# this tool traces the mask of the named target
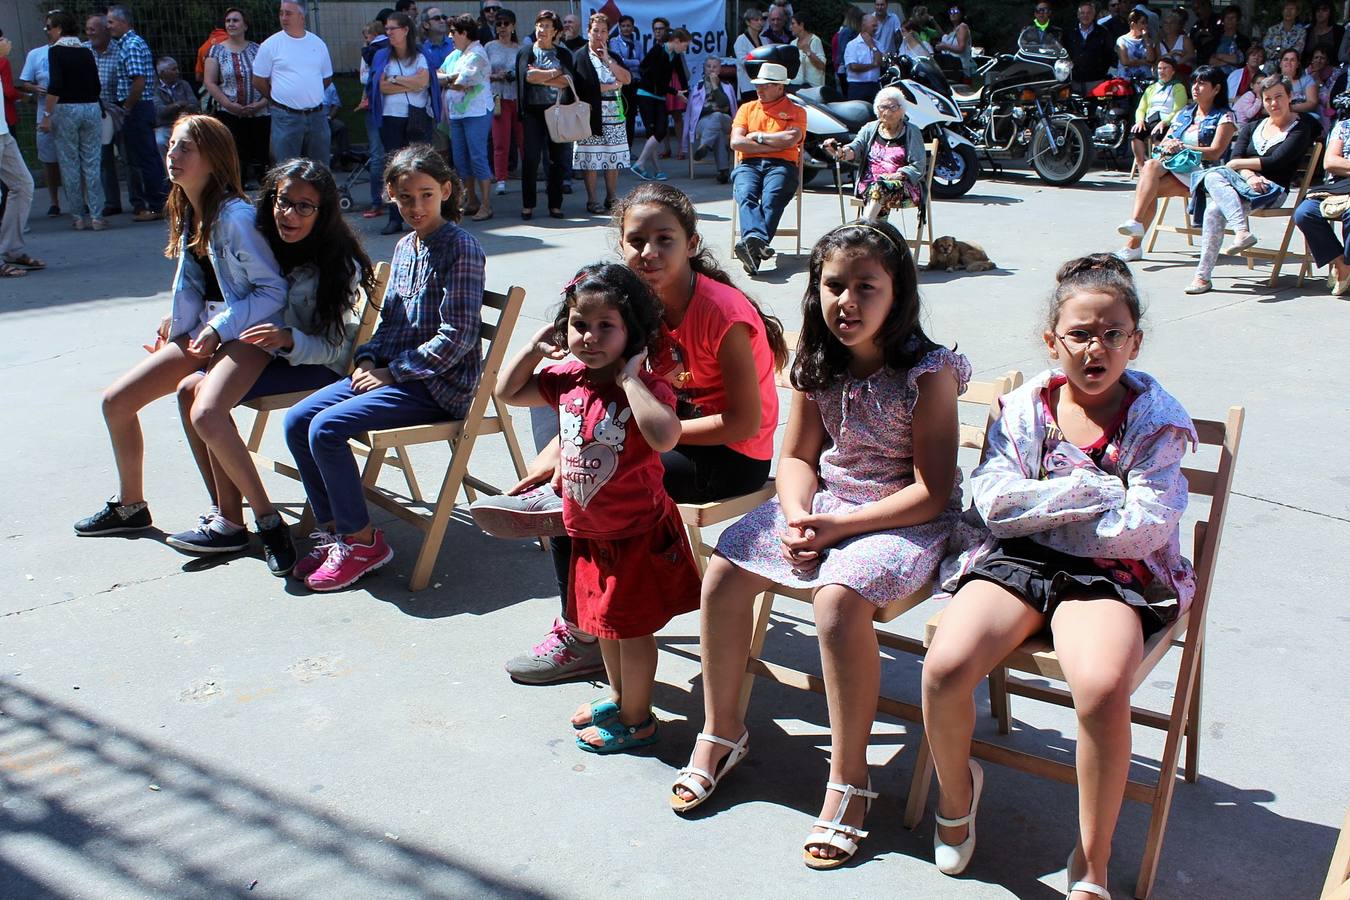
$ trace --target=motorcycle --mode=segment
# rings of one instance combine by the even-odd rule
[[[1115,160],[1129,145],[1134,109],[1144,89],[1153,79],[1113,77],[1096,84],[1080,97],[1074,97],[1078,113],[1087,121],[1095,150]]]
[[[951,100],[962,115],[961,124],[951,129],[963,136],[995,166],[998,160],[1026,161],[1043,181],[1056,186],[1073,184],[1084,176],[1093,163],[1094,149],[1087,122],[1070,107],[1072,63],[1063,47],[1053,37],[1032,29],[1025,30],[1019,37],[1017,54],[1000,54],[979,69],[984,85],[976,90],[953,89],[939,67],[926,58],[912,61],[901,74]]]

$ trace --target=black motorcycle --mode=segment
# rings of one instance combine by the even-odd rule
[[[1029,28],[1020,35],[1017,54],[998,54],[979,69],[984,84],[980,89],[953,88],[939,67],[926,58],[914,61],[905,75],[952,99],[961,112],[962,124],[951,126],[971,141],[983,157],[996,166],[998,160],[1027,161],[1042,180],[1053,185],[1070,185],[1081,179],[1091,167],[1094,156],[1092,137],[1086,122],[1072,110],[1070,77],[1073,69],[1066,50],[1052,36]]]

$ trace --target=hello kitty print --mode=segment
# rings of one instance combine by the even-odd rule
[[[590,384],[583,364],[576,362],[547,368],[538,374],[539,391],[556,407],[559,413],[564,526],[572,536],[596,539],[612,539],[646,531],[657,524],[670,502],[662,485],[664,470],[659,457],[647,444],[634,420],[624,391],[612,384]],[[675,407],[675,394],[662,378],[644,373],[643,382],[662,403]]]

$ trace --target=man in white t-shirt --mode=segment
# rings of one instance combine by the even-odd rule
[[[50,77],[48,54],[50,46],[61,33],[58,28],[48,28],[47,33],[47,44],[33,48],[28,53],[17,79],[18,90],[34,98],[36,109],[36,122],[39,127],[47,115],[44,99],[46,95]],[[35,137],[39,162],[43,163],[51,203],[48,213],[50,217],[60,216],[59,190],[61,181],[54,133],[39,128]],[[49,18],[46,24],[52,24]]]
[[[281,31],[266,39],[260,46],[253,64],[253,80],[256,87],[270,100],[272,152],[277,163],[302,156],[330,166],[330,131],[324,107],[324,92],[332,80],[333,71],[329,51],[322,39],[306,30],[304,6],[296,0],[282,0],[280,7]]]
[[[4,215],[0,222],[0,280],[26,275],[29,268],[42,268],[41,261],[33,259],[24,252],[23,230],[28,218],[33,196],[34,184],[17,142],[6,121],[3,109],[0,109],[0,180],[6,185],[8,192]],[[9,40],[0,35],[0,58],[7,57],[12,45]],[[0,97],[7,87],[0,77]]]

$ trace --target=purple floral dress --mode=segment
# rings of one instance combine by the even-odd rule
[[[972,372],[967,358],[944,347],[929,352],[905,373],[883,368],[865,379],[845,375],[823,390],[808,395],[818,404],[829,441],[819,460],[819,488],[811,504],[815,513],[844,513],[888,496],[914,483],[912,415],[918,396],[918,377],[950,367],[958,377],[958,393],[963,393]],[[780,536],[787,528],[777,498],[764,503],[727,529],[719,541],[717,551],[737,566],[792,588],[814,588],[836,583],[850,588],[879,607],[914,593],[935,575],[962,506],[959,469],[948,506],[937,518],[923,524],[853,536],[825,552],[817,568],[797,574],[780,553]]]

